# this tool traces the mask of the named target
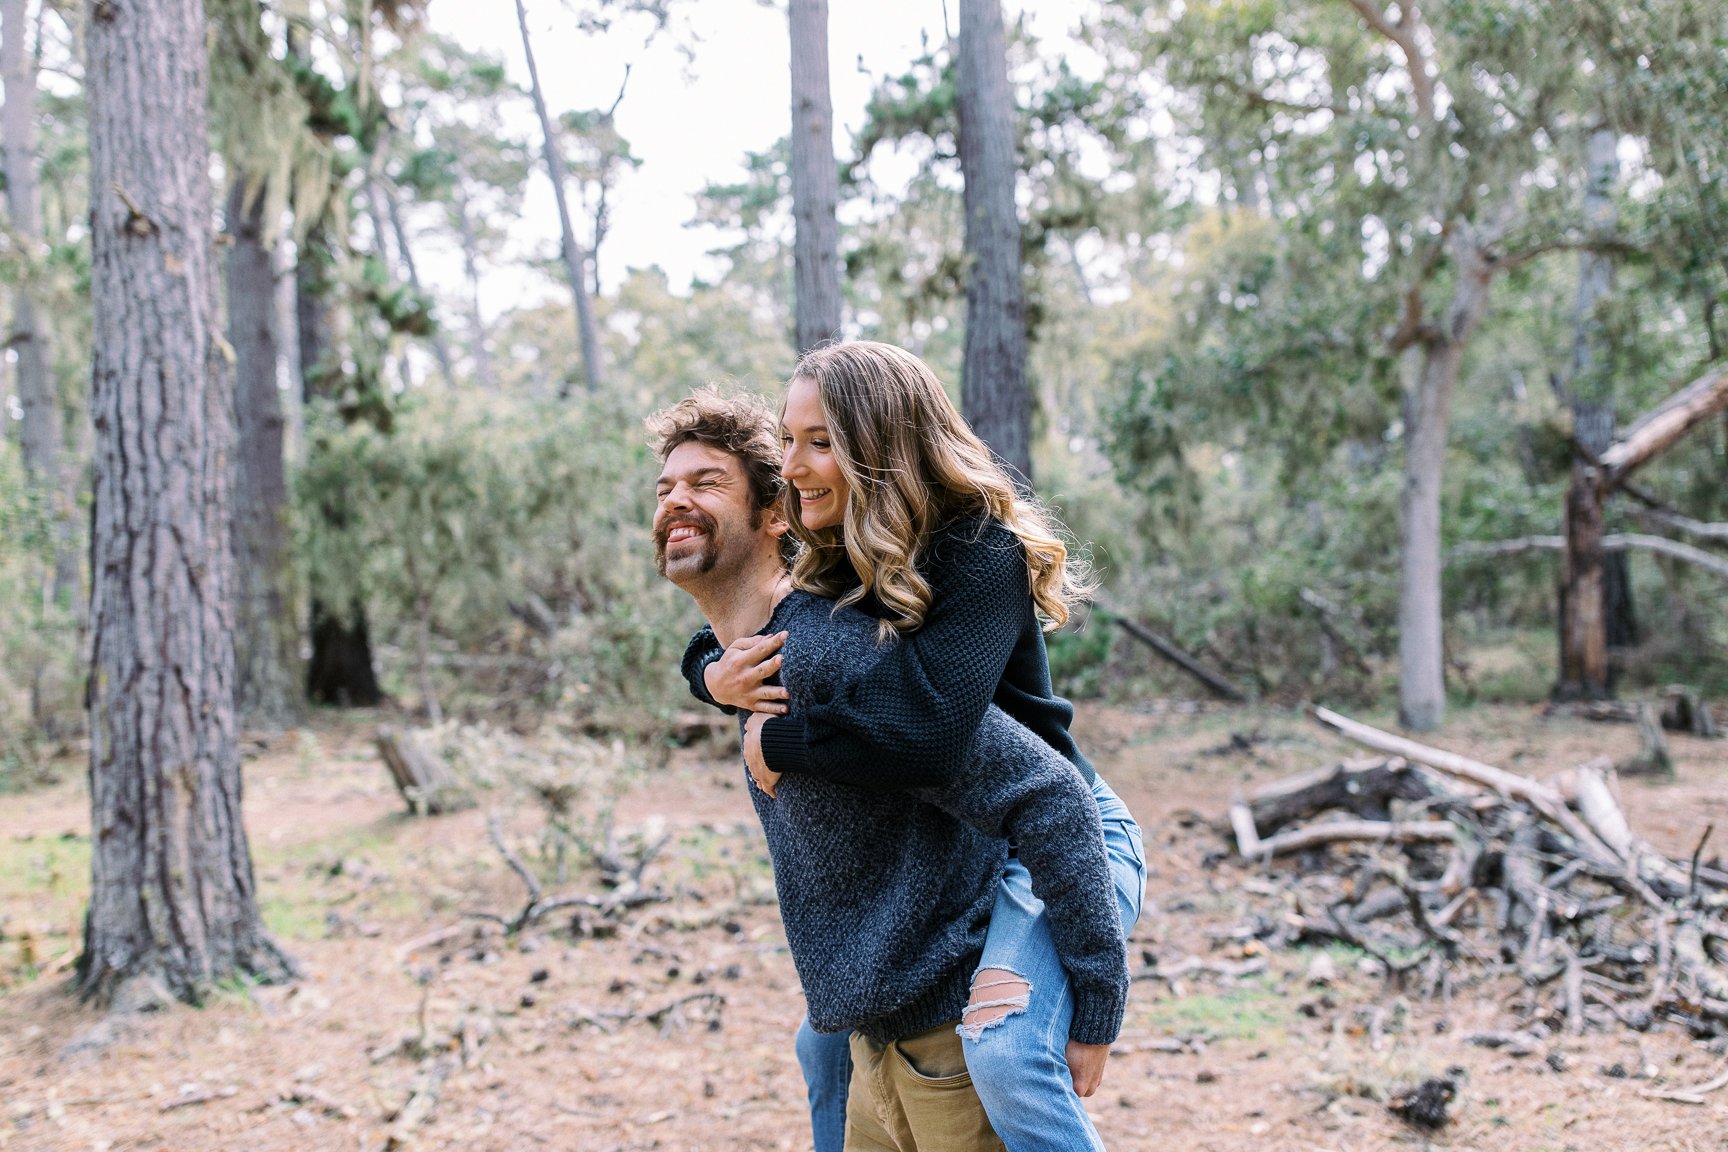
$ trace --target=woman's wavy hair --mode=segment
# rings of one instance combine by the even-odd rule
[[[795,585],[846,606],[872,595],[880,609],[884,632],[910,633],[921,627],[931,603],[931,589],[917,569],[922,550],[940,528],[961,519],[989,516],[1011,531],[1023,544],[1032,596],[1047,628],[1059,627],[1069,619],[1071,605],[1092,591],[1083,560],[1070,555],[1054,516],[1016,488],[1007,471],[956,410],[933,371],[911,352],[885,343],[855,341],[818,347],[802,355],[791,379],[815,382],[836,461],[851,488],[841,526],[814,531],[802,525],[796,493],[789,484],[783,496],[786,516],[803,547],[792,564]]]

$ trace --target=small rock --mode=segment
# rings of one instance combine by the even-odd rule
[[[1436,1131],[1449,1121],[1447,1109],[1456,1096],[1457,1086],[1454,1080],[1447,1078],[1430,1078],[1410,1088],[1395,1093],[1387,1103],[1388,1110],[1413,1127]]]

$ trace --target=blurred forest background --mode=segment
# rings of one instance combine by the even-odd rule
[[[1032,480],[1091,552],[1110,612],[1143,623],[1255,698],[1373,703],[1395,698],[1425,569],[1437,587],[1444,694],[1456,702],[1687,684],[1711,697],[1728,691],[1728,414],[1710,413],[1597,504],[1609,544],[1599,586],[1609,674],[1567,675],[1559,641],[1568,491],[1638,418],[1693,381],[1719,380],[1728,314],[1728,16],[1710,0],[1449,0],[1417,8],[1350,0],[1115,0],[1091,8],[1071,61],[1007,18]],[[678,291],[652,266],[603,281],[610,192],[636,160],[611,107],[548,108],[493,59],[440,35],[414,0],[208,0],[211,173],[239,438],[233,483],[238,704],[245,724],[281,728],[312,706],[397,702],[433,721],[450,716],[662,742],[690,705],[673,670],[694,612],[651,568],[651,477],[641,417],[710,380],[776,395],[796,353],[791,141],[747,158],[745,179],[712,186],[669,228],[717,227],[723,272]],[[0,785],[27,785],[85,731],[90,545],[91,217],[83,7],[57,0],[3,0],[7,226],[0,252],[8,332],[0,462]],[[955,40],[935,41],[905,74],[879,77],[864,130],[835,141],[842,332],[912,348],[962,397],[969,271],[959,133],[965,77]],[[1052,643],[1060,690],[1078,696],[1196,690],[1099,611]],[[628,47],[670,38],[701,63],[678,0],[533,0],[497,18],[567,22]],[[525,261],[499,242],[530,186],[556,178],[565,225]],[[480,278],[504,262],[559,289],[530,308],[477,299]],[[430,291],[416,262],[430,243],[462,253],[467,287]],[[1402,507],[1408,485],[1437,485],[1429,537]],[[1405,698],[1413,727],[1435,727],[1445,700]],[[879,180],[882,163],[916,166],[910,182]],[[619,101],[673,98],[624,86]]]

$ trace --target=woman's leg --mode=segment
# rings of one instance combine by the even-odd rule
[[[815,1152],[842,1152],[845,1137],[847,1092],[852,1071],[849,1047],[850,1032],[816,1033],[806,1016],[800,1023],[795,1040],[795,1051],[806,1082]]]
[[[1075,1091],[1065,1054],[1073,1003],[1040,900],[1031,891],[1029,874],[1017,859],[1010,861],[998,890],[984,952],[961,1029],[968,1068],[990,1120],[1010,1152],[1104,1148]],[[1100,780],[1093,790],[1103,818],[1107,854],[1125,934],[1132,929],[1144,899],[1145,863],[1139,828],[1114,792]]]

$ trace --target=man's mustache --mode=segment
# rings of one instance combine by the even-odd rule
[[[681,527],[695,527],[712,537],[717,526],[713,518],[698,512],[693,512],[664,522],[654,530],[654,539],[657,549],[663,553],[669,541],[669,536],[672,531]]]

